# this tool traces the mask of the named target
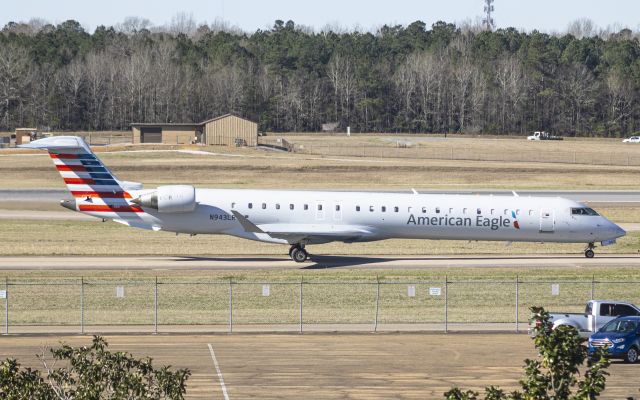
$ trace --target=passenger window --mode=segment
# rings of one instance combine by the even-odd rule
[[[477,208],[477,214],[480,215],[482,214],[482,212],[480,208]]]
[[[370,212],[374,212],[374,206],[370,206]]]
[[[516,215],[520,215],[520,209],[517,209],[516,211]]]
[[[318,204],[317,206],[317,210],[320,211],[322,211],[322,204]]]
[[[252,209],[252,203],[248,203],[248,208],[251,209]]]
[[[340,211],[340,205],[335,205],[335,209],[336,211]]]
[[[467,208],[463,208],[463,214],[466,214],[467,212]]]
[[[275,207],[277,211],[278,210],[280,209],[280,204],[276,203]]]
[[[394,208],[394,212],[398,213],[399,211],[399,207],[395,206]]]
[[[267,207],[266,203],[262,203],[262,209],[266,209]]]
[[[614,306],[614,316],[633,316],[638,315],[638,312],[630,306],[622,304],[618,304]]]
[[[294,204],[290,204],[290,208],[289,206],[290,210],[294,210]]]
[[[613,305],[609,303],[602,303],[600,307],[600,315],[603,316],[610,316],[612,315],[612,311]]]
[[[504,215],[508,215],[508,209],[505,209],[504,211]]]
[[[381,209],[382,212],[386,212],[386,206],[382,206]]]
[[[422,213],[426,213],[427,211],[427,207],[422,207]]]
[[[237,203],[233,202],[232,201],[231,206],[232,209],[235,208],[235,204]]]
[[[412,211],[412,207],[408,207],[408,213],[411,213]]]
[[[303,208],[304,210],[308,210],[309,206],[308,208],[308,204],[304,204]]]
[[[491,209],[490,212],[491,215],[494,215],[495,209]]]
[[[356,211],[359,212],[360,210],[360,206],[358,206],[360,205],[356,206]]]
[[[436,207],[435,211],[438,215],[440,212],[440,208],[438,207]]]
[[[450,214],[453,213],[454,209],[453,208],[449,208],[449,212]]]
[[[529,214],[530,216],[534,215],[534,210],[529,210]]]

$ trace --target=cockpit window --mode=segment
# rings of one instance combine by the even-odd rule
[[[590,208],[585,207],[581,207],[579,208],[572,208],[571,211],[572,215],[581,215],[594,216],[598,216],[599,214],[594,210]]]

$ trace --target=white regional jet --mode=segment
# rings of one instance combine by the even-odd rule
[[[480,195],[410,194],[369,192],[296,191],[268,190],[199,189],[186,185],[161,186],[155,189],[143,189],[141,184],[118,180],[93,153],[81,137],[60,136],[37,140],[20,147],[47,150],[75,200],[60,202],[63,207],[99,218],[112,220],[131,227],[188,234],[225,234],[258,241],[290,245],[289,255],[295,262],[304,262],[308,257],[305,245],[338,241],[350,243],[382,240],[392,238],[502,241],[583,243],[587,244],[584,254],[589,258],[594,257],[595,242],[608,245],[625,234],[624,230],[585,205],[563,198]]]

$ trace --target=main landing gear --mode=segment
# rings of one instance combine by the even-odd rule
[[[304,248],[304,245],[298,244],[294,244],[296,245],[292,245],[289,251],[289,255],[293,261],[298,262],[296,263],[301,263],[307,260],[308,256],[309,256],[307,252]]]
[[[593,242],[591,244],[590,242],[585,250],[584,254],[586,258],[593,258],[595,254],[593,248],[594,250],[595,246]]]

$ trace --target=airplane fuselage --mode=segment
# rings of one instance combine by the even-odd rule
[[[135,226],[158,230],[191,234],[227,234],[251,239],[284,243],[283,239],[268,240],[244,229],[232,212],[237,211],[257,226],[283,225],[303,225],[312,230],[317,229],[329,230],[346,226],[361,228],[366,234],[342,241],[369,241],[394,238],[471,240],[587,243],[611,240],[625,234],[619,227],[602,216],[575,214],[572,210],[586,208],[581,203],[558,197],[520,197],[514,196],[409,194],[369,192],[296,191],[263,190],[196,189],[197,206],[193,212],[164,214],[154,210],[145,209],[145,214],[86,212],[100,218],[120,219],[124,217]],[[330,241],[319,238],[306,241],[306,245]],[[132,198],[150,191],[131,191]],[[78,199],[78,205],[82,205],[82,199]]]

